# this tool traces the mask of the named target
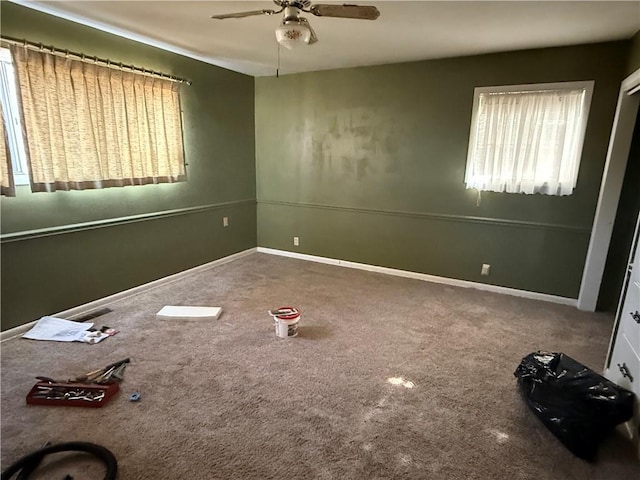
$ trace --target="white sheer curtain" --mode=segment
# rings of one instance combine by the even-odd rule
[[[183,150],[182,127],[178,84],[164,79],[126,72],[29,49],[14,44],[11,49],[18,82],[26,137],[27,154],[30,170],[32,191],[77,190],[142,184],[174,182],[186,179]]]
[[[7,133],[5,127],[5,120],[1,102],[0,103],[0,194],[7,196],[15,196],[15,190],[12,167],[10,152],[8,145]]]
[[[532,194],[537,193],[556,195],[570,195],[576,184],[584,133],[585,98],[586,90],[581,88],[567,90],[563,89],[553,90],[479,93],[470,138],[470,144],[465,181],[467,188],[489,191]]]

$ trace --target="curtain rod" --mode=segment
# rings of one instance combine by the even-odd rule
[[[191,81],[171,75],[160,72],[139,67],[132,65],[127,65],[107,59],[103,59],[95,56],[89,56],[82,53],[74,52],[68,50],[64,50],[51,46],[46,46],[41,43],[37,43],[5,36],[0,36],[1,42],[22,46],[29,49],[40,51],[45,51],[51,54],[68,58],[72,58],[86,63],[99,64],[108,68],[125,71],[128,71],[154,77],[162,78],[171,81],[191,85]]]

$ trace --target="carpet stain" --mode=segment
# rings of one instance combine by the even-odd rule
[[[497,443],[502,444],[506,443],[509,439],[509,435],[505,433],[495,429],[486,429],[485,431],[491,435],[495,438]]]
[[[387,378],[387,382],[393,385],[402,386],[406,388],[410,389],[415,387],[415,384],[413,382],[406,380],[402,377],[392,377],[388,379]]]

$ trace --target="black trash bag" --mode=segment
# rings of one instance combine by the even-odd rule
[[[590,461],[595,460],[599,443],[619,424],[629,420],[633,414],[634,394],[610,381],[563,353],[552,353],[539,351],[525,356],[514,372],[525,401],[529,407],[550,431],[577,457]]]

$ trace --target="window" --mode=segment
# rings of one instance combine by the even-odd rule
[[[570,195],[576,184],[588,114],[594,82],[567,82],[561,83],[476,88],[475,91],[465,181],[467,187],[483,191],[533,194]]]
[[[182,123],[178,83],[147,72],[139,73],[127,68],[114,68],[110,62],[88,61],[83,56],[39,48],[33,49],[26,45],[11,45],[10,56],[3,48],[2,67],[2,105],[7,127],[8,156],[11,160],[3,169],[3,189],[5,172],[13,169],[16,184],[29,183],[33,192],[50,192],[58,190],[77,190],[181,181],[186,180],[182,134]],[[13,68],[16,78],[11,79]]]
[[[23,140],[21,119],[18,107],[14,67],[13,66],[9,49],[5,48],[0,48],[0,102],[4,118],[4,123],[7,145],[11,160],[14,183],[16,185],[29,185],[29,179]]]

